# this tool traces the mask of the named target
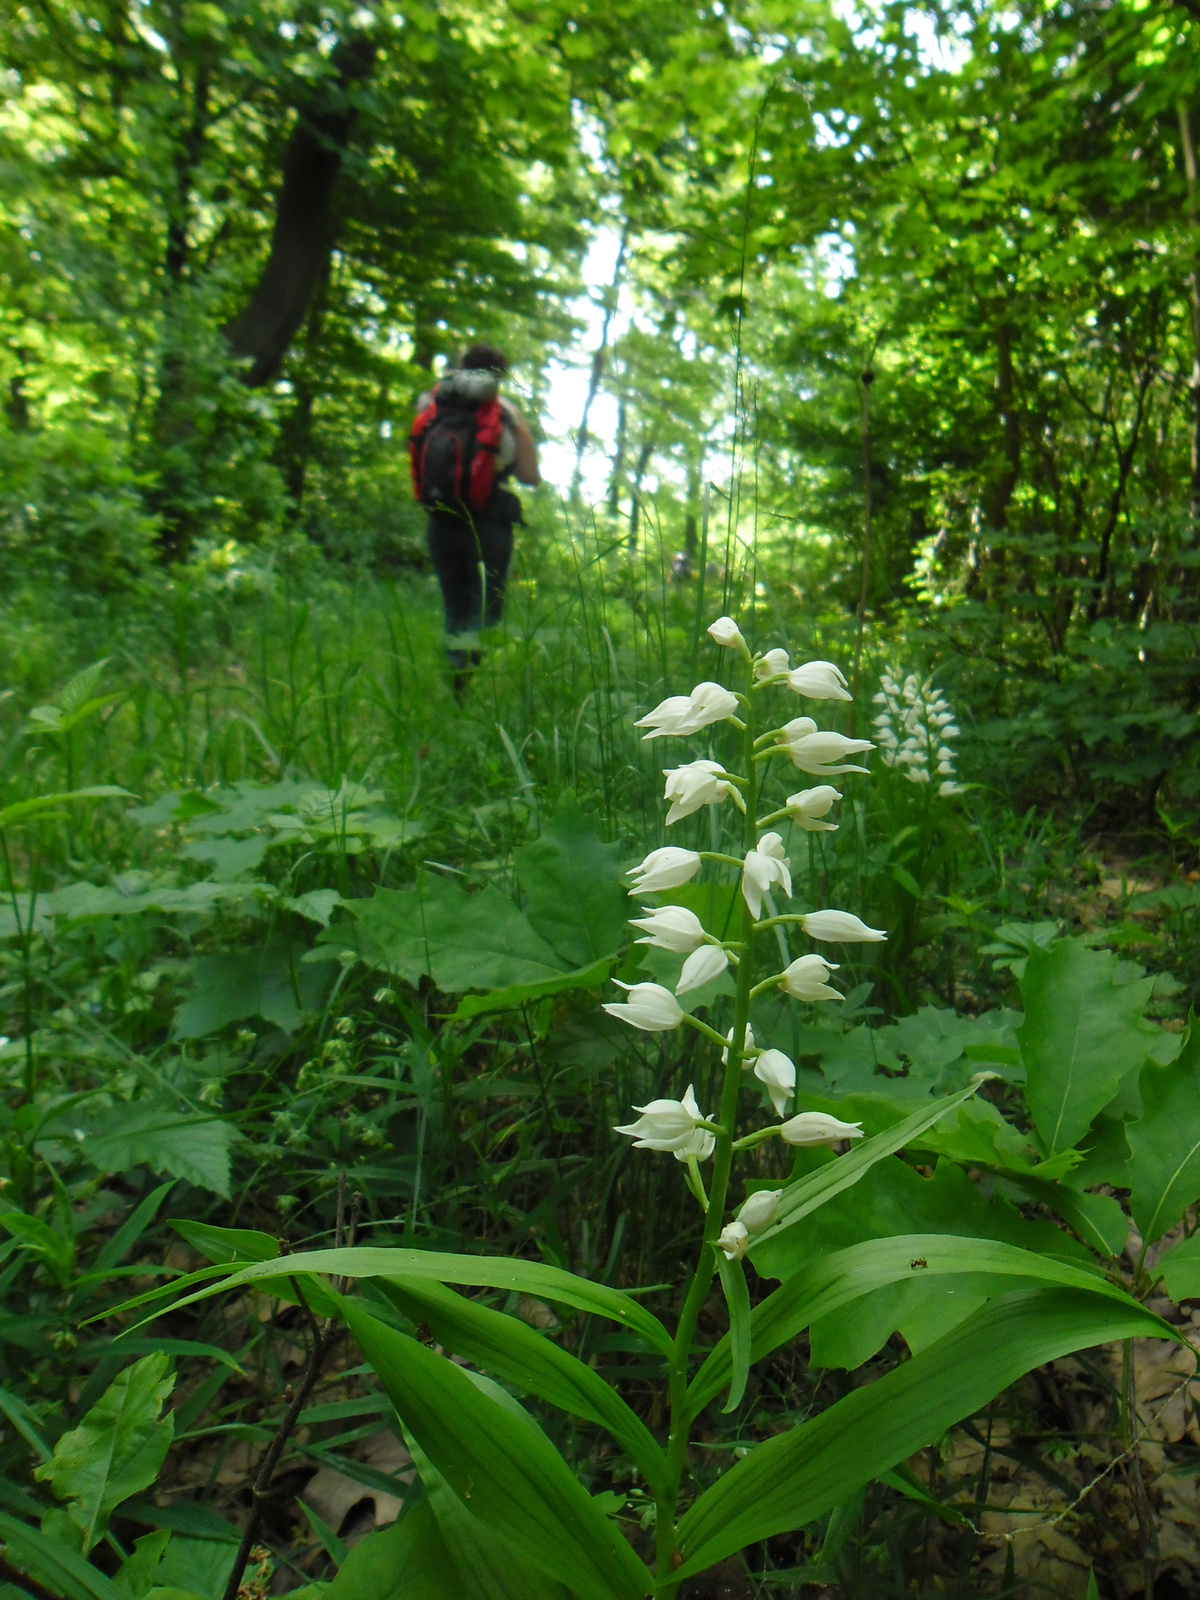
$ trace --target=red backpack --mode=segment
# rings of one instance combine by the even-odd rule
[[[483,511],[495,485],[495,462],[504,423],[499,402],[495,395],[479,404],[457,392],[452,384],[439,384],[431,404],[420,413],[408,438],[414,493],[423,507],[464,515]]]

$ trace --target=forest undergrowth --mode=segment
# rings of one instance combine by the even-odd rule
[[[622,872],[660,845],[661,744],[640,741],[634,717],[713,670],[707,621],[729,612],[763,653],[803,637],[806,655],[853,663],[855,618],[731,549],[696,578],[671,578],[668,551],[635,561],[595,523],[529,534],[504,625],[461,705],[445,684],[429,580],[347,574],[293,549],[268,562],[226,549],[177,569],[139,604],[67,620],[24,600],[10,606],[5,631],[2,983],[5,1076],[1,1518],[10,1580],[25,1592],[94,1600],[180,1590],[218,1600],[253,1517],[243,1596],[326,1584],[367,1530],[393,1522],[418,1480],[377,1379],[344,1336],[279,1287],[168,1310],[147,1324],[118,1304],[158,1296],[204,1264],[381,1241],[537,1261],[666,1306],[696,1241],[697,1219],[675,1162],[635,1157],[611,1131],[633,1105],[693,1083],[701,1105],[717,1103],[720,1071],[701,1037],[635,1033],[598,1008],[609,976],[675,985],[680,957],[632,944]],[[871,779],[848,777],[835,832],[784,823],[796,908],[852,904],[888,941],[842,946],[837,1009],[785,1000],[753,1025],[797,1063],[796,1105],[885,1130],[920,1097],[959,1088],[981,1065],[996,1073],[1004,1123],[968,1123],[897,1162],[923,1197],[860,1183],[860,1204],[809,1237],[814,1249],[892,1233],[957,1234],[966,1216],[987,1236],[1038,1250],[1064,1224],[1148,1293],[1136,1178],[1133,1228],[1116,1200],[1132,1182],[1088,1135],[1089,1194],[1034,1171],[1050,1150],[1025,1098],[1020,1013],[1081,1003],[1105,1019],[1090,1048],[1169,1063],[1179,1051],[1198,959],[1193,836],[1113,836],[1073,801],[1024,803],[980,728],[990,713],[910,625],[868,631],[856,704],[832,703],[836,722],[875,742]],[[1113,1593],[1191,1594],[1200,1536],[1193,1485],[1200,1444],[1187,1350],[1142,1338],[1043,1365],[898,1471],[883,1473],[793,1534],[767,1539],[684,1585],[688,1596],[799,1595],[832,1585],[849,1595],[1083,1593],[1093,1571]],[[707,1413],[689,1455],[697,1479],[892,1368],[899,1351],[924,1348],[911,1303],[883,1302],[862,1327],[822,1325],[760,1363],[731,1414]],[[666,1425],[645,1344],[516,1288],[491,1301],[585,1361],[610,1367],[651,1433]],[[652,1542],[656,1509],[643,1476],[588,1423],[538,1410],[538,1420],[637,1550]],[[671,844],[736,852],[737,814],[706,806],[685,818]],[[437,1344],[436,1315],[374,1297],[372,1312]],[[730,915],[735,889],[717,884],[688,901],[708,919]],[[1169,1209],[1150,1261],[1191,1230],[1188,1203]],[[709,1304],[695,1336],[710,1346],[727,1326]],[[1148,1304],[1195,1332],[1158,1283]],[[770,1187],[788,1174],[763,1154],[756,1175]],[[734,992],[717,976],[690,1009]]]

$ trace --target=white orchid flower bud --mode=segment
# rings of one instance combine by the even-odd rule
[[[804,1112],[795,1116],[781,1126],[780,1133],[785,1142],[795,1146],[830,1146],[844,1139],[855,1139],[863,1137],[861,1123],[846,1123],[829,1114],[821,1112]]]
[[[814,719],[806,716],[801,716],[791,720],[778,730],[776,736],[777,742],[789,746],[802,738],[817,732],[818,726]]]
[[[761,1233],[774,1224],[779,1212],[781,1203],[781,1190],[757,1190],[748,1197],[738,1213],[738,1220],[748,1231],[751,1235]]]
[[[717,945],[706,943],[689,955],[683,966],[675,991],[677,997],[697,990],[720,977],[728,967],[727,953]]]
[[[655,909],[644,907],[645,917],[631,920],[631,925],[643,930],[647,936],[637,940],[638,944],[651,945],[678,953],[690,954],[704,943],[705,931],[699,918],[688,909],[680,906],[666,906]]]
[[[684,1152],[685,1159],[695,1135],[707,1132],[696,1125],[706,1120],[695,1099],[693,1089],[690,1084],[681,1100],[659,1099],[641,1107],[633,1108],[640,1113],[637,1123],[615,1127],[614,1131],[634,1139],[636,1148],[644,1148],[662,1152]]]
[[[629,892],[631,896],[679,887],[691,880],[700,870],[702,863],[700,855],[696,852],[676,847],[662,847],[649,853],[639,865],[628,870],[627,875],[636,880]]]
[[[845,756],[861,753],[875,748],[871,741],[848,738],[833,731],[817,731],[786,739],[788,752],[797,768],[812,775],[825,777],[850,772],[867,773],[867,768],[842,762]]]
[[[716,805],[728,797],[732,786],[725,779],[725,769],[717,762],[705,759],[700,759],[673,769],[663,769],[666,780],[664,796],[671,804],[666,820],[668,826],[707,805]]]
[[[798,1000],[811,1003],[829,999],[842,1000],[843,996],[826,982],[830,972],[838,969],[837,964],[829,963],[819,954],[807,954],[791,962],[781,976],[781,986],[789,995]]]
[[[886,932],[869,927],[853,914],[837,910],[822,910],[804,916],[801,925],[806,934],[813,938],[833,942],[879,942],[887,939]]]
[[[777,1115],[782,1116],[788,1100],[794,1091],[796,1079],[796,1069],[791,1059],[781,1051],[773,1049],[760,1052],[754,1063],[754,1075],[765,1085]]]
[[[734,620],[726,616],[722,616],[709,625],[707,632],[711,639],[718,645],[725,648],[736,649],[742,645],[743,639],[738,626]]]
[[[763,835],[756,848],[746,854],[743,867],[742,891],[747,905],[756,920],[761,916],[763,896],[777,883],[781,886],[785,895],[790,898],[792,891],[792,885],[789,866],[780,836],[772,831]]]
[[[747,1024],[745,1029],[742,1062],[743,1070],[748,1070],[756,1053],[755,1041],[751,1026]],[[728,1065],[728,1048],[722,1052],[722,1065]],[[726,1036],[727,1045],[732,1044],[734,1030],[730,1029]]]
[[[790,819],[806,831],[836,831],[837,824],[820,820],[826,816],[835,802],[840,801],[841,794],[830,785],[822,785],[801,791],[786,798],[786,808]]]
[[[946,781],[939,785],[938,793],[940,797],[948,797],[965,792],[965,786],[956,782]]]
[[[847,681],[838,667],[832,663],[815,659],[793,670],[788,675],[788,687],[794,692],[810,699],[852,701],[853,697],[847,687]]]
[[[676,736],[681,732],[681,725],[691,708],[690,696],[674,696],[666,699],[642,718],[634,723],[635,727],[651,729],[643,738],[648,739]]]
[[[683,1013],[672,993],[663,986],[649,982],[629,985],[613,980],[629,994],[626,1002],[605,1004],[604,1008],[609,1014],[643,1031],[659,1032],[671,1030],[682,1021]]]
[[[740,1260],[745,1255],[749,1240],[749,1231],[739,1219],[725,1225],[717,1241],[719,1247],[729,1262]]]
[[[754,671],[755,678],[761,681],[786,674],[789,669],[789,661],[788,652],[782,648],[775,648],[768,651],[755,662]]]

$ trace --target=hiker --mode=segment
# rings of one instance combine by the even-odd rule
[[[443,597],[446,657],[455,694],[461,695],[482,658],[478,632],[501,622],[515,524],[523,522],[521,502],[505,485],[510,476],[533,488],[540,483],[537,445],[520,411],[497,391],[509,368],[506,354],[491,345],[477,344],[466,350],[459,366],[419,399],[420,410],[409,441],[415,494],[429,511],[428,548]]]

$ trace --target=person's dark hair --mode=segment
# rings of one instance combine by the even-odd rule
[[[494,346],[486,344],[477,344],[466,350],[461,361],[462,370],[485,369],[501,374],[506,374],[508,370],[508,359],[504,352]]]

